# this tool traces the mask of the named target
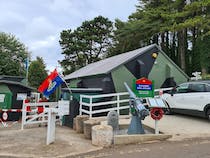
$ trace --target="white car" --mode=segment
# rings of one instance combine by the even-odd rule
[[[162,96],[163,100],[165,100],[165,101],[168,106],[169,112],[173,113],[178,113],[192,115],[209,118],[208,119],[210,120],[210,81],[192,81],[194,82],[189,82],[183,83],[178,86],[169,93],[164,93]]]

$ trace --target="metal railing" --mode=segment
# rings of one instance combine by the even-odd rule
[[[93,117],[93,114],[97,114],[105,112],[108,112],[113,110],[117,111],[118,114],[120,114],[120,110],[127,109],[129,109],[129,93],[127,92],[124,92],[120,93],[116,93],[97,95],[80,95],[80,110],[79,108],[80,115],[84,114],[88,114],[90,118]],[[155,97],[161,97],[158,95],[161,95],[163,91],[167,91],[173,89],[171,88],[163,88],[159,89],[155,89],[154,91],[155,93]],[[106,105],[109,107],[103,108],[98,109],[94,109],[94,107],[104,106]],[[112,98],[107,100],[109,101],[103,101],[106,98]],[[107,105],[112,105],[110,106]],[[101,99],[102,101],[100,101]]]
[[[83,113],[87,114],[91,117],[90,118],[95,114],[106,112],[108,112],[112,110],[116,110],[118,114],[120,114],[120,110],[127,109],[129,109],[129,103],[128,105],[129,99],[129,94],[126,92],[122,92],[124,93],[116,93],[97,95],[80,95],[80,115]],[[100,109],[95,109],[94,111],[94,107],[97,107],[105,105],[110,106],[108,108]],[[107,98],[112,98],[112,99],[107,101],[103,101],[104,98],[105,99]],[[103,100],[102,101],[100,100],[101,98]],[[126,103],[127,105],[124,104]],[[84,108],[87,107],[89,108]],[[87,110],[88,109],[90,110]]]

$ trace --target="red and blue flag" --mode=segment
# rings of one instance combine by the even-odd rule
[[[62,78],[59,75],[56,69],[43,81],[43,83],[39,86],[38,90],[39,92],[45,94],[43,95],[48,96],[53,93],[58,86],[64,82]]]

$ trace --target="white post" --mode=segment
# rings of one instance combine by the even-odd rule
[[[49,107],[48,114],[48,122],[47,133],[47,137],[46,144],[48,145],[54,142],[55,140],[55,126],[56,118],[56,114],[51,107],[50,109]]]
[[[120,114],[120,109],[119,111],[120,106],[120,102],[119,104],[120,99],[119,92],[117,95],[117,112],[119,116]]]
[[[79,115],[82,115],[82,99],[83,99],[81,94],[80,96],[80,106]]]
[[[45,113],[46,105],[43,105],[43,110],[42,117],[42,121],[45,121]],[[42,122],[42,124],[43,124],[43,123]]]
[[[26,111],[25,100],[23,100],[22,111],[22,119],[21,130],[25,129],[24,128],[24,126],[26,119]]]
[[[90,110],[90,118],[92,118],[92,96],[90,96],[90,102],[89,106]]]
[[[158,120],[155,120],[155,134],[159,134],[158,124]]]

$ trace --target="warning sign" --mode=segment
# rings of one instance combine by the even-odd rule
[[[3,112],[2,117],[2,118],[5,122],[8,118],[8,116],[7,112]]]

